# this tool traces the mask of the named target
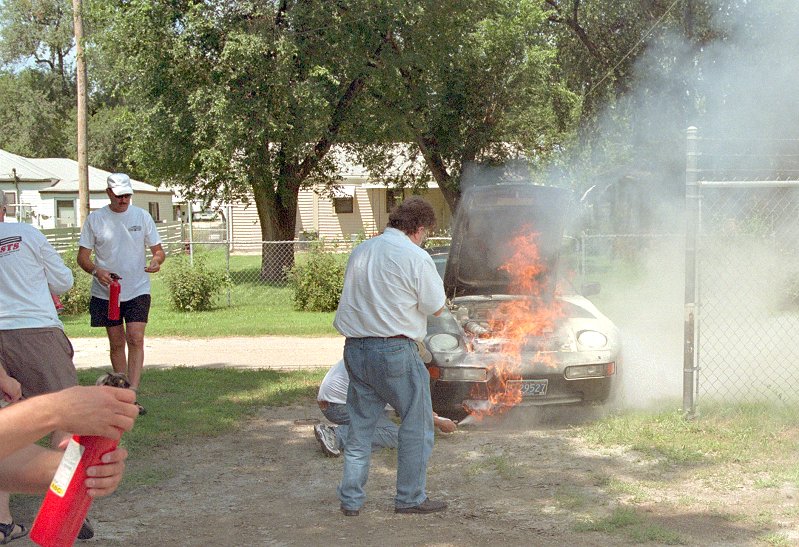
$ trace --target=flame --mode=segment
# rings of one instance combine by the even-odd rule
[[[488,405],[467,409],[477,418],[503,412],[521,402],[523,397],[520,383],[513,380],[521,380],[522,353],[531,337],[541,337],[555,332],[557,320],[563,316],[559,300],[549,300],[543,290],[547,275],[546,263],[540,256],[537,240],[540,234],[525,226],[511,241],[512,256],[499,268],[509,273],[511,294],[522,294],[528,297],[501,303],[488,319],[491,335],[500,340],[500,358],[488,367],[489,373],[494,379],[488,394]],[[553,364],[548,354],[538,350],[535,356],[535,361]]]

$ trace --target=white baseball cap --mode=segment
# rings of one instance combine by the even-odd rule
[[[133,194],[133,190],[129,176],[123,173],[113,173],[107,179],[107,187],[117,196]]]

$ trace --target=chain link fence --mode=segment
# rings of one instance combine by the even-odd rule
[[[765,401],[796,402],[799,397],[799,256],[799,184],[794,173],[782,171],[777,178],[773,169],[767,172],[748,169],[744,172],[710,168],[719,163],[719,150],[725,149],[720,142],[703,143],[689,130],[686,202],[688,216],[686,255],[684,410],[694,414],[698,400],[749,403]],[[766,163],[771,165],[775,160],[768,156]]]

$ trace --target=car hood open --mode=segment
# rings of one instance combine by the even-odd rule
[[[444,284],[448,297],[471,295],[522,294],[511,286],[511,276],[502,267],[514,255],[513,239],[521,234],[537,233],[536,244],[545,267],[538,280],[544,298],[554,294],[557,276],[557,264],[566,222],[568,208],[572,197],[570,191],[560,188],[514,183],[477,187],[466,190],[462,196],[453,227],[451,247],[444,277]]]

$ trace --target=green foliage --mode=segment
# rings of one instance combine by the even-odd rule
[[[83,313],[87,311],[89,306],[92,277],[86,274],[77,264],[77,244],[73,244],[66,252],[61,255],[64,262],[72,271],[74,278],[74,283],[72,288],[61,296],[60,299],[64,307],[63,315],[73,315]]]
[[[175,310],[186,311],[203,311],[211,308],[214,296],[231,285],[231,280],[227,272],[212,269],[207,266],[206,256],[200,255],[195,255],[192,260],[185,254],[170,261],[164,272],[164,280],[168,288],[172,305]]]
[[[296,310],[315,311],[333,311],[337,308],[343,285],[344,272],[345,268],[343,262],[333,253],[318,252],[313,254],[304,263],[296,263],[289,272],[289,282],[294,292],[294,306]]]

